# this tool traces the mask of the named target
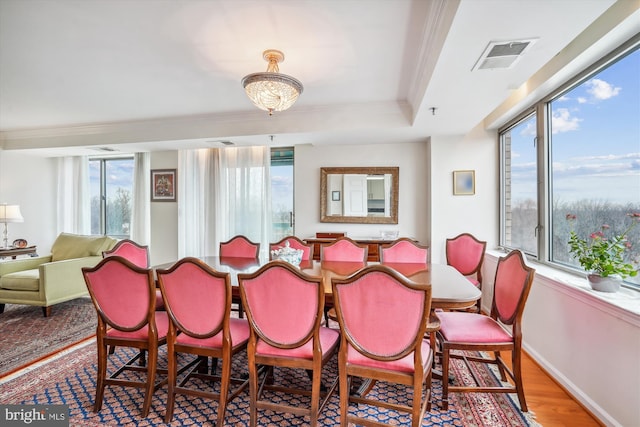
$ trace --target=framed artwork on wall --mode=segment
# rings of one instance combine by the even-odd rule
[[[177,198],[177,180],[176,169],[158,169],[154,170],[151,170],[151,202],[176,202]]]
[[[453,171],[453,195],[475,195],[475,170],[460,170],[458,171]]]

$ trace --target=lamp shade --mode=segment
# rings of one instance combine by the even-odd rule
[[[0,204],[0,223],[16,223],[23,222],[24,219],[20,211],[19,205]]]

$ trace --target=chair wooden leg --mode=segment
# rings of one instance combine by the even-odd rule
[[[251,355],[249,351],[249,375],[250,397],[250,427],[257,427],[257,404],[258,382],[258,375],[255,363],[255,359]]]
[[[228,401],[229,386],[231,373],[231,355],[229,354],[224,357],[222,361],[222,367],[220,389],[220,393],[218,409],[217,416],[217,427],[223,427],[224,425],[226,409]]]
[[[413,397],[411,419],[412,417],[412,427],[420,427],[421,423],[422,405],[422,385],[421,376],[418,376],[416,372],[413,381]]]
[[[517,393],[522,412],[528,412],[528,408],[526,402],[523,387],[523,383],[521,371],[521,353],[519,349],[514,349],[512,352],[512,368],[514,376],[514,380]]]
[[[340,364],[339,378],[340,412],[340,427],[348,427],[347,416],[349,408],[349,404],[350,382],[347,375],[343,370],[347,368],[342,368],[343,364]]]
[[[150,410],[151,404],[152,399],[155,387],[155,382],[157,359],[157,355],[158,351],[157,347],[152,345],[148,352],[147,375],[147,382],[145,390],[145,396],[144,403],[142,411],[142,417],[147,417]]]
[[[498,362],[497,364],[501,379],[503,382],[507,381],[507,378],[505,370],[502,364]],[[501,355],[499,351],[494,351],[494,357],[497,362],[501,359]],[[515,356],[514,352],[512,352],[512,356]]]
[[[107,349],[105,344],[99,340],[97,344],[97,353],[98,361],[97,372],[96,395],[94,405],[94,412],[98,412],[101,410],[104,393],[105,385],[106,372],[107,360]]]
[[[48,306],[46,307],[42,307],[43,315],[45,317],[49,317],[51,314],[52,310],[52,306]]]
[[[448,378],[450,357],[449,356],[449,349],[444,347],[442,349],[442,410],[448,410],[448,389],[449,383]]]
[[[318,423],[318,415],[320,400],[321,378],[321,368],[313,369],[312,388],[312,392],[310,412],[310,427],[316,427]]]
[[[173,417],[173,412],[175,401],[175,390],[177,379],[177,359],[172,346],[168,345],[168,385],[167,398],[165,418],[165,423],[170,423]]]

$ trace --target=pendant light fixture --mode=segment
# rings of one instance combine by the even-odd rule
[[[267,111],[272,115],[274,111],[282,111],[291,107],[296,101],[303,90],[303,86],[301,82],[295,78],[288,75],[279,73],[279,63],[284,61],[284,55],[281,51],[275,50],[267,50],[263,52],[263,57],[268,63],[266,72],[253,73],[246,76],[242,79],[242,84],[245,89],[247,95],[256,106],[261,109]]]

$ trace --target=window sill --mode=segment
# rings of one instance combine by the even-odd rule
[[[590,305],[608,312],[618,317],[623,318],[632,323],[640,326],[640,292],[629,288],[623,287],[617,292],[613,293],[599,292],[591,289],[586,279],[554,268],[548,265],[539,263],[528,259],[527,264],[536,269],[536,282],[556,289]],[[498,258],[505,255],[504,251],[496,250],[487,250],[486,255],[497,260]]]

